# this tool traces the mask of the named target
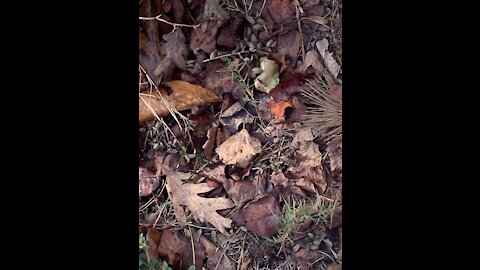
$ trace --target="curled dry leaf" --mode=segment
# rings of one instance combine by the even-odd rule
[[[204,198],[197,195],[201,193],[205,193],[215,188],[213,187],[209,187],[207,183],[194,184],[188,183],[183,183],[182,180],[189,178],[190,174],[178,172],[175,172],[167,175],[167,183],[166,185],[168,194],[173,203],[174,213],[181,224],[186,224],[187,221],[185,213],[182,207],[183,206],[187,207],[190,211],[195,219],[201,222],[207,221],[210,223],[222,233],[226,232],[225,228],[230,228],[232,220],[229,219],[222,216],[215,211],[225,209],[235,206],[233,202],[226,198]]]
[[[218,147],[217,146],[216,152],[224,163],[228,165],[233,164],[243,168],[247,167],[249,162],[253,156],[261,152],[261,143],[257,138],[250,136],[247,130],[244,129],[230,137]]]
[[[154,119],[155,115],[152,110],[160,117],[171,114],[167,105],[179,111],[190,109],[195,106],[200,106],[221,101],[221,99],[210,90],[184,81],[172,81],[164,83],[172,88],[172,94],[168,95],[164,89],[160,89],[159,91],[152,91],[151,96],[148,92],[139,96],[139,122],[141,126],[148,121]]]
[[[277,199],[271,195],[268,195],[250,204],[241,211],[246,222],[247,229],[255,233],[260,236],[267,237],[274,236],[278,231],[279,225],[279,219],[278,215],[280,212],[279,204]]]
[[[262,91],[268,93],[279,84],[279,78],[278,67],[275,61],[262,57],[260,60],[260,68],[263,72],[254,80],[254,85],[257,89]]]
[[[329,44],[327,40],[325,38],[321,40],[316,42],[316,46],[320,54],[324,60],[325,64],[331,73],[336,79],[340,71],[340,65],[338,64],[333,56],[333,53],[329,52],[328,49]]]

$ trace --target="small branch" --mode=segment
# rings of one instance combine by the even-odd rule
[[[212,61],[223,57],[227,57],[235,55],[239,55],[240,54],[250,52],[248,51],[241,51],[241,52],[226,54],[221,55],[208,59],[201,61],[205,63],[206,62]]]
[[[162,15],[161,14],[155,17],[139,17],[139,20],[147,20],[145,21],[157,20],[164,23],[171,25],[175,28],[180,27],[191,27],[195,29],[199,27],[200,25],[201,24],[195,25],[190,25],[184,24],[174,23],[167,21],[166,20],[161,18]]]

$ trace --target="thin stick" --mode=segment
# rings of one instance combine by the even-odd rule
[[[191,25],[175,23],[170,22],[165,20],[160,17],[162,16],[161,14],[155,17],[139,17],[139,20],[151,21],[152,20],[157,20],[164,23],[171,25],[175,28],[180,27],[190,27],[195,29],[199,27],[201,25],[199,24],[195,25]]]
[[[212,61],[223,57],[227,57],[249,52],[250,51],[241,51],[241,52],[226,54],[221,55],[208,59],[201,61],[205,63],[206,62]]]

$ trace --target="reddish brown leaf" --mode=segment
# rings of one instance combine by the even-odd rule
[[[291,19],[295,17],[295,8],[291,1],[287,0],[273,0],[268,2],[267,3],[267,11],[271,19],[277,24],[281,24],[288,20],[289,19]]]
[[[297,252],[294,253],[294,258],[298,261],[299,265],[299,269],[304,270],[311,269],[312,264],[318,260],[319,256],[318,252],[317,252],[313,250],[309,250],[304,248],[300,248]]]
[[[307,75],[322,74],[322,73],[324,69],[319,53],[315,49],[311,50],[306,53],[304,62],[295,69],[296,72],[301,73]]]
[[[221,46],[224,46],[230,48],[235,48],[237,43],[240,41],[240,36],[239,38],[240,31],[243,25],[243,18],[241,17],[234,17],[227,25],[222,28],[219,35],[217,39],[217,44]]]
[[[150,40],[146,34],[142,32],[139,32],[139,63],[144,69],[148,76],[156,83],[158,82],[158,78],[155,74],[155,70],[158,65],[161,61],[161,59],[157,45],[154,40]]]
[[[330,89],[330,93],[335,97],[341,100],[342,100],[342,87],[341,85],[333,84]]]
[[[278,202],[276,198],[270,195],[262,198],[257,201],[249,204],[246,208],[242,209],[242,213],[247,223],[247,229],[259,235],[259,236],[268,237],[275,235],[278,231],[279,225],[279,219],[278,214],[280,211]]]
[[[193,260],[191,245],[189,241],[178,231],[170,230],[164,230],[158,247],[158,253],[169,265],[175,269],[179,269],[186,270],[192,264]]]
[[[231,135],[231,134],[228,128],[226,127],[222,127],[217,130],[216,143],[216,145],[217,147],[227,140]]]
[[[227,167],[223,164],[219,163],[220,164],[210,164],[205,166],[202,171],[202,175],[210,179],[212,179],[216,181],[221,183],[225,183],[227,181],[225,173],[225,167]]]
[[[204,22],[207,24],[205,33],[200,26],[192,31],[190,47],[196,55],[199,50],[202,50],[207,53],[211,53],[215,49],[217,32],[218,32],[218,28],[217,23],[212,21],[213,22]]]
[[[226,63],[220,60],[213,60],[215,61],[208,62],[206,66],[205,76],[204,83],[204,87],[218,92],[216,93],[232,93],[233,98],[236,100],[241,99],[244,95],[243,91],[236,80],[233,80],[231,75],[226,69]],[[239,60],[235,59],[232,63],[233,65],[238,64]]]
[[[327,184],[325,171],[320,167],[314,167],[316,168],[308,167],[299,167],[295,168],[292,168],[294,173],[295,173],[296,178],[303,178],[307,179],[313,183],[317,188],[322,193],[326,191],[328,184]]]
[[[327,144],[327,149],[328,155],[330,159],[330,164],[331,170],[332,172],[337,171],[341,171],[342,169],[342,136],[340,135],[338,136],[337,136],[333,139]]]
[[[286,116],[286,121],[289,123],[300,122],[304,120],[305,118],[306,113],[307,109],[306,105],[296,96],[292,96],[292,102],[294,109],[287,115]]]
[[[305,82],[300,74],[294,73],[287,69],[283,74],[282,78],[280,80],[280,84],[271,91],[270,91],[269,95],[274,98],[275,102],[285,101],[289,99],[293,93],[299,93],[305,89]]]
[[[238,209],[242,208],[246,203],[254,198],[256,193],[256,189],[252,182],[245,180],[238,181],[234,181],[230,179],[228,179],[224,182],[224,186],[231,199],[234,201]]]
[[[173,9],[172,10],[173,14],[174,22],[178,23],[182,23],[183,22],[182,18],[185,12],[184,6],[183,5],[182,0],[171,0]]]
[[[327,268],[327,270],[342,270],[342,264],[339,264],[334,263],[330,264]]]
[[[290,61],[290,66],[293,67],[296,65],[296,61],[301,43],[302,35],[296,30],[291,30],[286,33],[282,35],[279,36],[278,40],[278,44],[279,54],[287,56]]]

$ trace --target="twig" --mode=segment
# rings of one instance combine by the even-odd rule
[[[194,25],[190,25],[184,24],[174,23],[167,21],[166,20],[161,18],[162,15],[161,14],[155,17],[139,17],[139,20],[151,21],[152,20],[157,20],[164,23],[171,25],[175,28],[180,27],[191,27],[195,29],[199,27],[200,25],[201,24]]]
[[[249,52],[250,51],[241,51],[241,52],[226,54],[221,55],[208,59],[201,61],[205,63],[206,62],[212,61],[223,57],[227,57]]]

